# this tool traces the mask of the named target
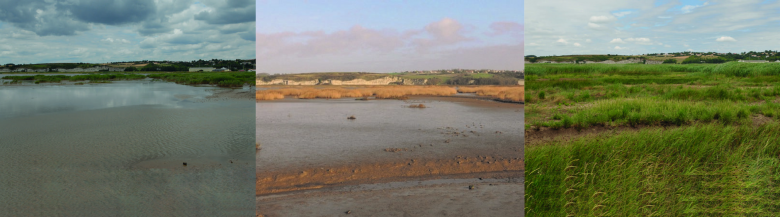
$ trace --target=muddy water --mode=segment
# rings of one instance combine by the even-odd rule
[[[253,133],[254,102],[250,100],[229,99],[215,100],[214,93],[222,88],[208,87],[195,87],[147,80],[143,81],[120,81],[109,84],[79,85],[0,85],[0,171],[0,213],[11,216],[248,216],[254,213],[254,158],[251,143],[255,140]]]
[[[329,100],[321,99],[306,100],[288,99],[273,101],[265,101],[257,103],[257,138],[262,146],[257,157],[257,167],[259,172],[284,168],[307,168],[415,158],[453,158],[458,155],[487,155],[514,158],[523,156],[523,107],[519,104],[510,104],[471,99],[439,97],[416,97],[406,101],[396,100],[381,100],[359,101],[350,98]],[[423,103],[427,108],[421,109],[408,107],[409,105]],[[400,151],[390,152],[384,149],[400,149]],[[350,116],[355,116],[354,121],[346,118]]]

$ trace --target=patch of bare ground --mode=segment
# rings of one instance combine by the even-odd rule
[[[255,99],[254,90],[233,89],[231,88],[221,88],[217,89],[209,90],[214,94],[207,96],[203,100],[199,100],[200,102],[211,101],[215,101],[231,99],[237,99],[242,100]]]
[[[770,117],[765,116],[761,114],[756,114],[758,115],[754,115],[751,117],[753,124],[754,127],[758,127],[774,120]]]
[[[635,127],[625,126],[612,127],[594,126],[579,131],[574,128],[566,128],[557,130],[545,127],[540,127],[540,130],[530,129],[525,130],[525,145],[534,145],[543,144],[551,142],[565,142],[572,141],[579,138],[596,136],[604,134],[610,134],[614,135],[625,132],[635,132],[647,128],[666,128],[668,127],[654,126],[639,126]]]
[[[258,171],[256,183],[256,196],[323,188],[372,183],[381,183],[399,181],[405,181],[409,179],[422,179],[427,180],[445,178],[472,178],[476,177],[487,178],[509,178],[523,175],[524,161],[519,157],[514,158],[485,156],[464,156],[460,155],[449,159],[410,159],[404,162],[367,163],[317,168],[291,169],[285,169],[277,171]]]

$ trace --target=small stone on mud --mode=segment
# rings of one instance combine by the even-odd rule
[[[469,185],[469,190],[472,190],[476,187],[474,185]]]
[[[233,162],[231,159],[230,161],[231,165]]]
[[[351,120],[355,120],[356,118],[354,115],[347,118],[347,119]]]
[[[183,166],[185,166],[186,168],[187,164],[186,162],[185,162],[183,162]]]
[[[351,210],[349,210],[344,213],[348,214],[351,214]]]

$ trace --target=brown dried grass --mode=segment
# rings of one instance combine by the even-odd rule
[[[284,97],[284,95],[279,93],[273,92],[265,92],[257,91],[256,94],[256,100],[272,100],[283,99]]]
[[[365,86],[367,87],[353,88],[340,87],[330,88],[316,88],[310,87],[290,88],[286,88],[263,90],[258,90],[256,94],[258,100],[267,100],[284,99],[278,97],[278,95],[287,96],[293,96],[302,99],[313,99],[317,98],[332,99],[338,99],[343,97],[354,98],[369,97],[373,96],[379,99],[401,99],[408,96],[419,95],[442,96],[449,96],[458,92],[452,87],[440,86]]]
[[[524,86],[486,86],[466,87],[460,86],[462,87],[458,87],[458,92],[463,93],[474,93],[479,96],[485,96],[494,97],[503,100],[517,102],[524,102]]]

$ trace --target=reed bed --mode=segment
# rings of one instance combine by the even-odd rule
[[[257,91],[256,94],[256,99],[259,100],[271,100],[284,99],[285,96],[283,94],[272,92],[265,92]]]
[[[375,97],[379,99],[394,99],[417,95],[440,96],[449,96],[458,92],[452,87],[432,86],[390,86],[386,87],[370,86],[357,88],[339,87],[317,88],[312,87],[292,88],[286,88],[263,90],[256,91],[257,100],[270,100],[283,99],[278,96],[290,96],[302,99],[314,99],[316,98],[329,99],[350,98]]]
[[[471,87],[461,86],[457,88],[459,93],[475,93],[476,95],[483,96],[495,97],[501,100],[517,102],[523,102],[525,99],[524,91],[524,87],[520,86],[500,87],[502,86],[483,86]]]

